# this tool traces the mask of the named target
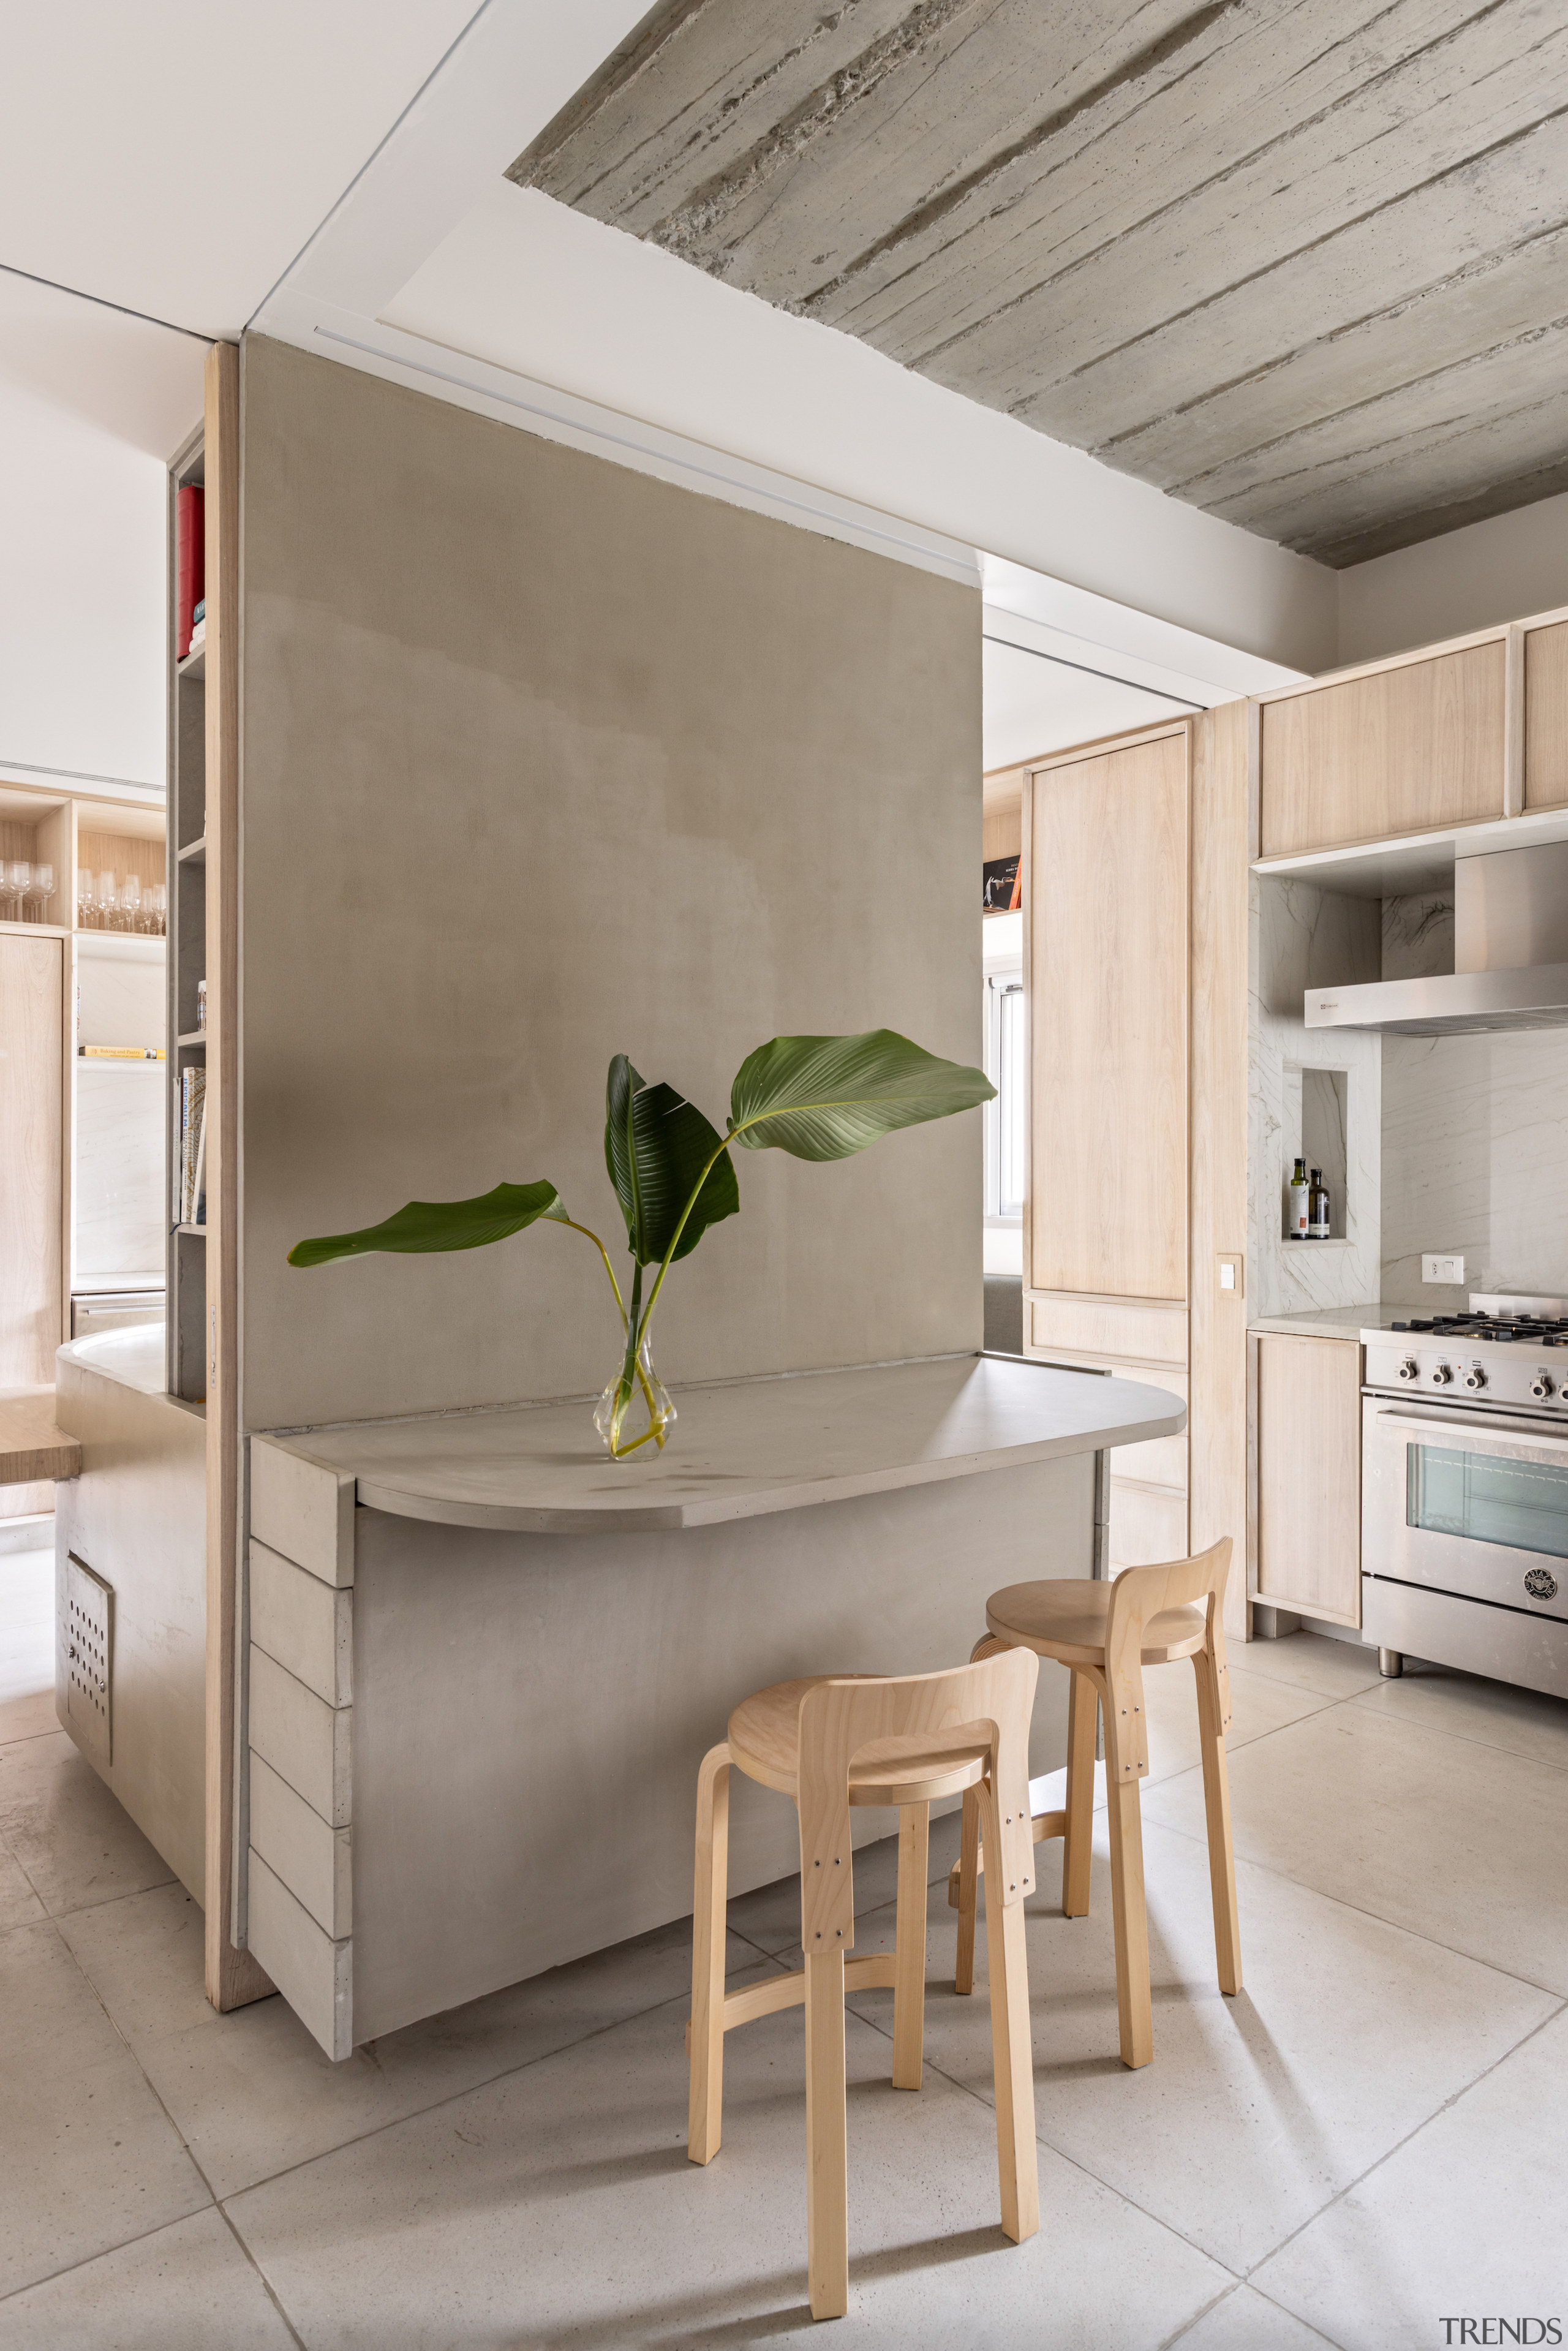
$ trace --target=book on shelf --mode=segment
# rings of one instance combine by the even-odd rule
[[[176,1224],[190,1225],[205,1220],[199,1212],[204,1206],[204,1193],[206,1074],[204,1069],[192,1067],[182,1071],[179,1171],[174,1206]]]
[[[162,1061],[166,1057],[164,1048],[126,1045],[120,1046],[82,1043],[78,1046],[78,1058],[138,1061]]]
[[[193,624],[187,653],[193,653],[204,645],[205,629],[204,620],[200,620]]]
[[[183,660],[190,649],[196,604],[203,602],[204,619],[204,498],[201,487],[187,486],[178,489],[176,499],[176,561],[175,643],[176,660]]]

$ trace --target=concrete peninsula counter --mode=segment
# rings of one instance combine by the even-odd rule
[[[969,1355],[684,1389],[666,1455],[612,1465],[597,1447],[584,1402],[342,1426],[250,1440],[247,1839],[235,1906],[239,1935],[329,2053],[685,1915],[692,1907],[692,1802],[698,1761],[748,1690],[806,1671],[929,1671],[967,1656],[989,1590],[1024,1575],[1087,1575],[1095,1561],[1095,1455],[1182,1429],[1186,1413],[1168,1391],[1011,1358]],[[730,1884],[737,1895],[799,1866],[793,1809],[749,1782],[733,1802]],[[1065,1679],[1045,1667],[1031,1761],[1038,1773],[1063,1760]],[[860,1812],[857,1842],[889,1834],[896,1817]]]

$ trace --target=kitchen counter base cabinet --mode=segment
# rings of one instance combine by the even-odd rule
[[[1251,1338],[1252,1598],[1272,1608],[1358,1629],[1361,1624],[1361,1347],[1356,1341],[1256,1332]]]
[[[340,2059],[362,2042],[690,1914],[692,1822],[698,1763],[747,1690],[822,1669],[930,1671],[963,1659],[983,1630],[987,1593],[1025,1560],[1035,1575],[1086,1573],[1092,1547],[1092,1455],[685,1531],[597,1536],[519,1534],[447,1525],[353,1506],[345,1558],[333,1559],[303,1531],[298,1563],[278,1549],[290,1531],[263,1512],[272,1542],[252,1541],[248,1946],[328,2053]],[[797,1871],[800,1836],[792,1808],[747,1782],[731,1792],[730,1889],[737,1896]],[[1042,1672],[1030,1768],[1038,1775],[1065,1762],[1066,1674]],[[894,1833],[896,1814],[860,1809],[852,1818],[857,1844]],[[315,1514],[319,1527],[337,1520],[340,1480],[323,1468]],[[335,1705],[351,1645],[350,1702]]]

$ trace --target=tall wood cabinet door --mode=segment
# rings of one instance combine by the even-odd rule
[[[1524,632],[1525,721],[1523,803],[1526,810],[1568,807],[1568,621]]]
[[[0,1387],[54,1384],[56,1353],[64,1337],[65,1275],[63,1248],[65,943],[58,938],[0,933]]]
[[[1505,643],[1500,639],[1263,704],[1260,710],[1260,850],[1264,857],[1293,855],[1505,816]]]
[[[1030,784],[1026,920],[1029,926],[1031,1054],[1029,1287],[1113,1297],[1181,1301],[1186,1297],[1187,1208],[1188,858],[1186,728],[1170,735],[1034,773]]]
[[[1255,1598],[1270,1605],[1350,1625],[1360,1626],[1361,1413],[1361,1347],[1356,1341],[1263,1333],[1257,1336],[1255,1410],[1257,1535]]]

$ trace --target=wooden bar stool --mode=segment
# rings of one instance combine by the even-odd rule
[[[814,1677],[778,1684],[747,1698],[731,1714],[727,1740],[706,1755],[698,1775],[688,2156],[706,2166],[720,2148],[724,2033],[756,2018],[800,2002],[805,2004],[808,2260],[810,2309],[817,2319],[847,2312],[847,2155],[844,2000],[848,1989],[894,1989],[894,2086],[918,2090],[922,2068],[929,1803],[962,1792],[1004,1866],[988,1873],[985,1886],[1002,2231],[1020,2242],[1039,2227],[1038,2171],[1022,1903],[1034,1880],[1028,1801],[1028,1733],[1039,1665],[1024,1648],[1006,1648],[954,1670],[909,1677]],[[731,1765],[795,1801],[800,1823],[802,1970],[725,1994],[728,1782]],[[855,1936],[850,1806],[896,1805],[901,1813],[894,1953],[848,1959]]]
[[[1131,2069],[1147,2064],[1153,2054],[1152,2008],[1138,1782],[1149,1771],[1143,1668],[1190,1656],[1195,1667],[1218,1981],[1222,1992],[1235,1996],[1242,1987],[1224,1732],[1231,1715],[1221,1614],[1232,1542],[1226,1537],[1207,1551],[1182,1562],[1126,1569],[1112,1582],[1065,1580],[1019,1583],[994,1593],[986,1605],[989,1635],[974,1650],[977,1660],[1019,1646],[1071,1667],[1066,1811],[1037,1815],[1031,1824],[1034,1839],[1064,1837],[1062,1911],[1069,1917],[1089,1914],[1097,1710],[1103,1709],[1120,2045],[1123,2063]],[[972,1991],[977,1876],[984,1869],[982,1818],[967,1794],[959,1859],[949,1877],[949,1899],[959,1911],[956,1991]]]

